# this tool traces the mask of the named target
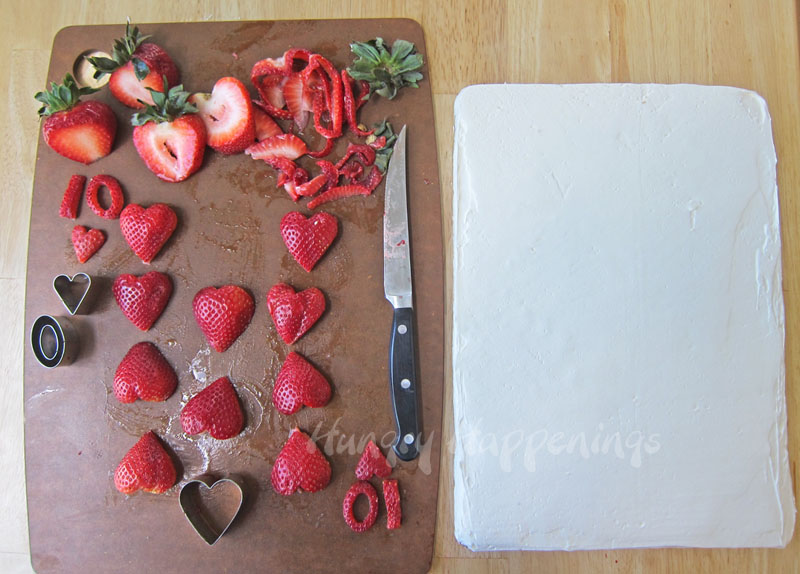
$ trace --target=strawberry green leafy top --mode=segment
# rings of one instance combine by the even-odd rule
[[[131,117],[131,123],[135,126],[140,126],[150,122],[159,123],[170,122],[179,117],[184,115],[197,113],[197,108],[187,101],[191,94],[183,89],[183,85],[181,84],[168,89],[168,81],[163,77],[164,93],[148,87],[153,99],[153,105],[145,104],[145,108]]]
[[[406,86],[418,87],[417,82],[423,78],[422,74],[418,70],[423,66],[423,58],[421,54],[417,53],[413,43],[399,39],[392,44],[391,51],[387,50],[382,38],[378,37],[368,42],[356,42],[350,45],[351,51],[357,56],[352,66],[346,69],[353,79],[368,81],[370,88],[370,94],[376,93],[388,99],[393,99],[399,89]]]
[[[51,90],[41,91],[35,94],[35,99],[44,105],[38,111],[39,116],[48,116],[60,111],[69,110],[79,102],[81,96],[91,94],[98,91],[97,89],[88,87],[79,87],[71,74],[66,74],[64,81],[61,85],[51,82]]]
[[[136,78],[141,81],[149,74],[150,70],[147,64],[139,58],[134,57],[134,53],[145,40],[151,37],[150,35],[140,35],[137,25],[132,28],[129,18],[126,25],[125,37],[116,39],[112,51],[112,58],[98,57],[92,57],[88,58],[89,63],[95,68],[94,79],[99,78],[106,74],[110,74],[130,61],[132,62]]]

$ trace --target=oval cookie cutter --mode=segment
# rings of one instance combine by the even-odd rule
[[[77,355],[79,348],[79,342],[77,334],[73,326],[67,318],[42,315],[35,320],[31,330],[31,344],[34,355],[39,363],[46,368],[51,369],[59,366],[71,364]]]

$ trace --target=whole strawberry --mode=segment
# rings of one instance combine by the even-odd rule
[[[177,226],[177,215],[168,205],[158,203],[151,206],[146,209],[136,204],[128,204],[120,215],[120,228],[123,236],[131,248],[140,258],[145,263],[150,263],[172,234]]]
[[[176,373],[155,345],[149,342],[141,342],[136,344],[128,351],[116,370],[113,383],[113,391],[116,398],[123,403],[133,403],[137,398],[146,401],[164,401],[171,396],[177,386],[178,381]]]
[[[209,287],[200,290],[196,295],[193,301],[193,310],[198,325],[212,347],[218,352],[224,352],[244,331],[251,321],[255,308],[255,304],[251,295],[239,286],[227,285],[219,288]]]
[[[89,62],[95,67],[95,79],[110,73],[109,87],[115,98],[125,105],[132,108],[141,108],[154,102],[148,88],[158,91],[162,89],[164,76],[170,86],[180,83],[180,75],[177,67],[168,54],[157,44],[145,42],[150,36],[140,34],[137,26],[132,28],[128,20],[124,37],[116,40],[112,49],[111,58],[99,57],[89,58]]]
[[[48,146],[60,155],[84,164],[89,164],[111,153],[117,129],[117,119],[110,107],[105,103],[97,101],[80,102],[80,97],[96,92],[96,89],[78,86],[70,73],[66,75],[62,86],[51,82],[51,91],[37,92],[34,98],[44,104],[37,113],[44,118],[43,129],[43,137]]]
[[[183,85],[174,86],[167,91],[167,83],[164,83],[164,93],[149,89],[154,103],[146,105],[144,110],[134,114],[130,122],[134,125],[133,136],[134,146],[147,167],[160,179],[170,182],[181,182],[199,169],[202,165],[207,138],[206,129],[202,119],[197,113],[197,108],[188,102],[189,93],[183,90]]]
[[[329,383],[319,371],[298,353],[291,352],[285,360],[277,377],[272,396],[273,403],[278,411],[287,415],[294,414],[304,405],[313,408],[325,406],[331,398],[331,388]]]
[[[112,286],[112,291],[118,305],[128,319],[140,330],[147,331],[154,323],[162,313],[172,293],[172,284],[168,276],[155,270],[138,277],[130,274],[124,274],[117,277]]]
[[[171,458],[154,432],[150,431],[143,435],[139,441],[128,451],[119,464],[114,475],[114,483],[118,491],[124,494],[130,494],[140,489],[152,493],[163,493],[174,485],[176,481],[176,471]]]
[[[330,482],[331,474],[331,468],[329,462],[317,447],[310,437],[295,427],[291,431],[288,439],[280,453],[271,472],[271,482],[276,492],[283,495],[291,495],[299,489],[308,492],[316,492],[323,489]]]
[[[235,390],[228,377],[221,377],[189,400],[183,408],[180,415],[181,426],[187,434],[192,435],[207,431],[213,438],[221,440],[227,439],[237,435],[241,431],[244,421],[243,412]]]

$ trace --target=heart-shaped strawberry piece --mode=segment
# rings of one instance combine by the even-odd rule
[[[174,391],[178,382],[176,373],[155,345],[149,342],[140,342],[130,349],[120,363],[114,376],[113,387],[114,394],[121,403],[133,403],[137,398],[146,401],[165,401]]]
[[[118,491],[124,494],[130,494],[140,489],[153,493],[163,493],[174,485],[176,478],[176,471],[171,458],[154,432],[150,431],[143,436],[125,455],[115,471],[114,482]]]
[[[188,434],[192,435],[207,431],[213,438],[223,440],[235,436],[241,431],[244,421],[243,412],[235,390],[228,377],[221,377],[190,399],[182,409],[180,419],[183,430]]]
[[[94,253],[96,253],[104,243],[106,239],[102,231],[98,229],[87,230],[84,226],[77,225],[73,229],[71,238],[76,255],[80,263],[84,263],[90,259]]]
[[[172,293],[172,284],[168,276],[161,272],[151,271],[139,277],[129,274],[123,274],[116,278],[112,286],[112,290],[117,303],[125,315],[135,326],[144,331],[148,330],[158,318],[164,309]]]
[[[306,289],[298,293],[289,285],[281,283],[272,287],[268,293],[267,298],[268,309],[272,317],[279,335],[286,344],[291,344],[295,342],[307,332],[321,316],[326,308],[324,296],[320,290],[314,287]]]
[[[219,352],[223,352],[242,334],[249,324],[254,313],[255,304],[251,295],[239,286],[227,285],[219,288],[207,287],[198,292],[193,301],[193,310],[197,323],[212,347]]]
[[[310,272],[332,243],[338,234],[338,222],[334,216],[325,212],[320,212],[308,218],[298,212],[290,212],[283,217],[280,223],[281,235],[289,251],[295,259],[305,270]]]
[[[174,211],[167,205],[159,203],[151,206],[146,209],[136,204],[130,204],[126,206],[120,215],[120,227],[123,236],[132,249],[144,263],[150,263],[173,233],[177,225],[177,217]]]
[[[288,439],[277,458],[271,473],[271,482],[276,492],[283,495],[292,495],[298,488],[308,492],[316,492],[324,488],[330,482],[331,474],[331,468],[328,461],[309,436],[295,427],[292,430]]]
[[[287,415],[297,412],[303,405],[313,408],[321,407],[327,404],[331,396],[331,388],[329,383],[321,373],[304,358],[296,352],[291,352],[285,360],[277,377],[272,396],[273,403],[278,411]]]
[[[371,439],[367,444],[357,465],[355,473],[360,480],[369,480],[374,474],[381,478],[386,478],[392,473],[392,468],[380,450]]]

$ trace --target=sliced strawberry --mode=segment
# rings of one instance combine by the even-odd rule
[[[324,295],[319,289],[312,287],[296,293],[292,287],[284,283],[279,283],[272,287],[268,293],[267,298],[268,310],[275,324],[278,334],[286,344],[292,344],[301,338],[316,322],[324,312],[326,307]]]
[[[357,465],[355,472],[356,476],[361,480],[368,480],[374,475],[383,478],[387,478],[392,473],[392,468],[376,444],[371,439],[367,444]]]
[[[309,436],[295,427],[291,431],[288,439],[277,458],[271,472],[271,482],[274,489],[279,494],[288,496],[300,489],[306,492],[317,492],[326,487],[330,481],[331,475],[331,467],[328,461]]]
[[[194,94],[189,98],[190,102],[196,106],[206,128],[208,145],[217,151],[226,154],[239,153],[252,144],[255,138],[255,128],[253,106],[246,88],[242,82],[232,77],[224,77],[217,81],[212,90],[211,94],[201,93]]]
[[[281,235],[289,251],[295,259],[309,273],[331,245],[338,233],[338,221],[334,216],[324,212],[318,213],[309,218],[298,212],[290,212],[283,217],[280,223]]]
[[[149,342],[140,342],[131,347],[120,363],[115,373],[113,384],[113,391],[116,398],[123,403],[132,403],[138,399],[151,402],[157,402],[164,401],[171,396],[177,387],[178,379],[174,370],[155,345]]]
[[[374,130],[363,130],[358,127],[356,113],[358,108],[353,91],[354,80],[351,78],[346,69],[342,69],[341,75],[343,90],[343,102],[345,115],[351,131],[356,135],[362,137],[371,135]]]
[[[343,503],[343,513],[344,519],[348,526],[355,532],[360,533],[364,532],[373,526],[377,518],[379,501],[376,490],[369,482],[363,481],[358,481],[352,485],[346,494]],[[369,503],[369,509],[367,514],[361,522],[354,516],[354,507],[356,499],[361,495],[365,495]]]
[[[347,197],[358,195],[366,196],[371,194],[371,190],[361,185],[346,185],[328,189],[308,202],[307,207],[310,209],[314,209],[328,202]]]
[[[117,490],[124,494],[130,494],[140,489],[147,492],[159,494],[165,492],[176,483],[176,471],[171,458],[154,432],[150,431],[145,434],[125,455],[119,464],[114,474],[114,483]]]
[[[260,101],[253,101],[253,107],[255,130],[255,140],[262,141],[268,138],[276,135],[280,135],[284,133],[282,129],[277,123],[263,108],[263,103]]]
[[[215,439],[222,440],[231,438],[240,433],[244,423],[244,415],[236,392],[228,377],[221,377],[190,399],[183,408],[180,415],[181,426],[186,434],[193,435],[206,431]]]
[[[198,325],[211,346],[218,352],[225,352],[233,343],[245,330],[249,324],[254,313],[255,305],[253,298],[248,292],[236,285],[226,285],[220,288],[208,287],[200,290],[193,299],[193,312]]]
[[[138,328],[143,331],[147,331],[161,315],[173,291],[172,282],[166,274],[155,271],[151,271],[139,277],[129,274],[122,274],[115,279],[112,285],[112,292],[118,305],[126,317]]]
[[[295,193],[299,196],[310,197],[316,194],[327,183],[327,178],[325,174],[321,174],[303,184],[295,186]]]
[[[278,411],[284,414],[289,415],[296,413],[303,405],[312,408],[324,407],[331,398],[331,388],[329,383],[321,373],[303,357],[297,353],[291,352],[287,357],[282,366],[276,380],[272,396],[273,403]]]
[[[206,142],[206,129],[202,120],[198,115],[191,114],[179,117],[170,122],[150,123],[135,126],[133,133],[133,139],[136,150],[149,169],[162,180],[170,182],[183,181],[200,168],[202,164]]]
[[[96,253],[104,243],[106,239],[102,231],[98,229],[92,229],[88,231],[85,227],[78,225],[73,228],[71,238],[76,255],[80,263],[84,263],[90,259],[94,253]]]
[[[315,95],[313,104],[315,129],[324,137],[329,139],[339,137],[342,133],[343,111],[343,90],[340,74],[330,62],[319,54],[311,54],[308,65],[303,71],[306,81],[310,79],[311,75],[319,69],[326,74],[330,92],[324,98],[319,92]],[[322,125],[324,111],[328,112],[331,127],[326,127]]]
[[[298,129],[303,130],[307,124],[309,112],[313,111],[312,95],[303,78],[302,73],[293,73],[287,80],[283,87],[283,96],[288,110],[291,114]]]
[[[72,175],[67,188],[65,191],[59,211],[59,216],[64,218],[73,219],[77,218],[78,211],[81,195],[85,186],[86,181],[86,177],[82,175]]]
[[[397,480],[391,479],[382,481],[384,499],[387,512],[387,529],[395,529],[400,528],[402,519],[400,496]]]
[[[374,164],[376,156],[376,150],[371,146],[364,144],[355,144],[351,142],[348,145],[345,155],[336,163],[337,169],[341,170],[346,163],[354,156],[365,166],[370,166]]]
[[[328,161],[324,160],[316,161],[317,165],[326,177],[327,180],[325,188],[335,187],[338,185],[339,175],[338,170],[334,164]]]
[[[120,215],[120,228],[123,236],[131,248],[144,263],[150,263],[173,233],[177,225],[177,216],[171,208],[164,204],[154,204],[146,209],[136,204],[130,204],[125,207]]]
[[[92,211],[99,217],[112,220],[118,218],[124,206],[124,199],[121,187],[118,180],[110,175],[101,174],[93,177],[89,182],[86,192],[86,197],[87,203]],[[111,204],[109,208],[103,210],[99,200],[99,192],[102,187],[106,187],[111,197]]]
[[[260,159],[266,161],[276,157],[282,157],[289,160],[294,160],[308,152],[305,142],[298,137],[292,134],[283,134],[270,137],[252,145],[245,150],[245,153],[249,155],[254,159]]]

